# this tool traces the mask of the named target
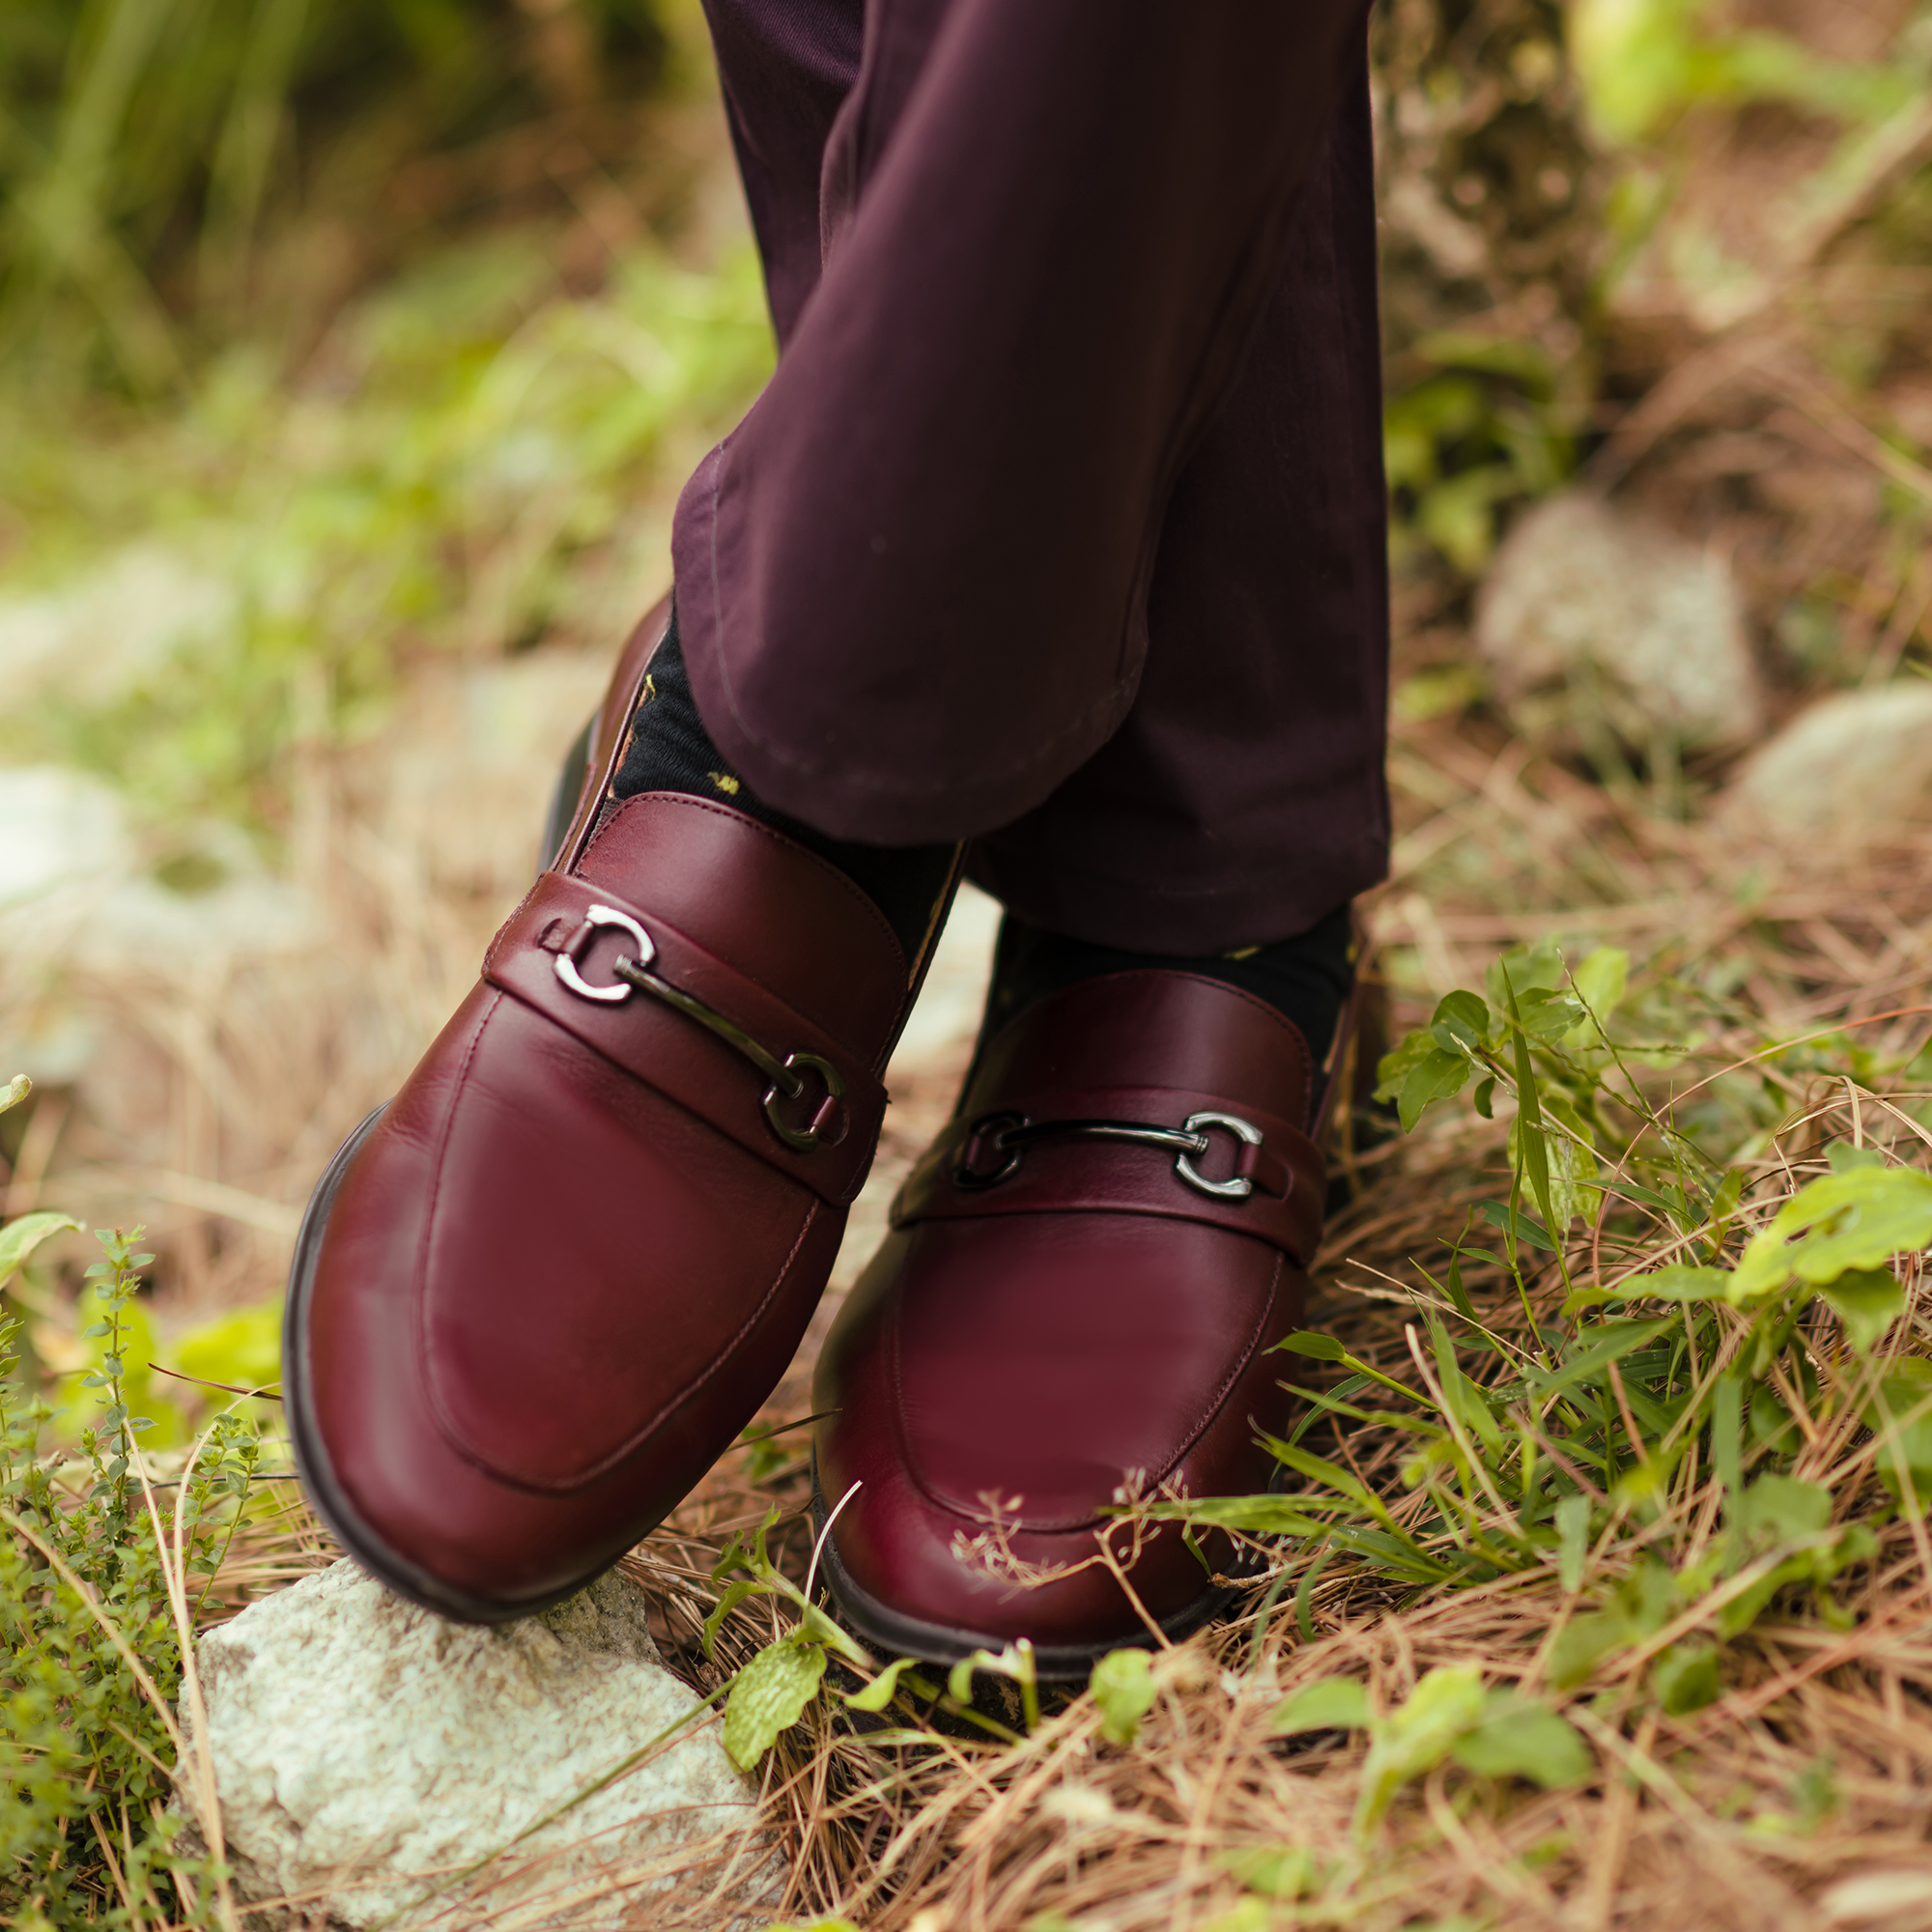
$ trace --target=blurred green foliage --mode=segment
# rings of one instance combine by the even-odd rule
[[[190,378],[195,349],[229,331],[262,291],[250,279],[264,237],[319,206],[341,214],[379,201],[395,167],[608,92],[646,95],[663,63],[666,40],[650,0],[566,0],[562,7],[523,7],[510,0],[9,0],[0,16],[0,354],[40,384],[64,378],[117,382],[147,395],[175,389]]]
[[[601,294],[577,299],[558,291],[533,240],[513,234],[444,252],[354,309],[337,327],[313,387],[284,384],[269,357],[245,345],[209,362],[182,406],[84,439],[21,398],[0,398],[0,439],[14,451],[9,495],[29,529],[0,574],[16,584],[67,581],[110,533],[164,543],[212,586],[211,607],[166,656],[86,699],[56,683],[0,723],[0,752],[17,758],[53,756],[110,776],[158,817],[220,813],[272,828],[286,813],[290,750],[375,721],[411,648],[501,650],[570,618],[574,561],[617,538],[654,484],[666,437],[726,423],[768,371],[772,344],[754,262],[744,253],[716,275],[687,271],[648,245],[621,258]]]
[[[1917,5],[1877,59],[1833,59],[1794,32],[1754,25],[1734,0],[1390,0],[1378,13],[1385,328],[1389,352],[1388,460],[1397,511],[1397,563],[1464,587],[1480,574],[1513,509],[1557,486],[1664,366],[1702,338],[1789,301],[1820,363],[1861,391],[1877,382],[1910,311],[1867,300],[1855,325],[1807,315],[1809,268],[1849,228],[1865,225],[1886,263],[1923,261],[1924,135],[1932,110],[1932,6]],[[1762,198],[1740,210],[1732,168],[1765,162]],[[1754,112],[1756,148],[1736,140]]]
[[[1559,486],[1575,467],[1578,432],[1586,421],[1591,398],[1582,361],[1560,366],[1536,340],[1446,329],[1422,339],[1410,351],[1415,361],[1437,370],[1388,399],[1384,419],[1385,463],[1397,511],[1394,535],[1397,551],[1419,540],[1432,546],[1454,569],[1472,579],[1479,575],[1494,545],[1499,512],[1507,504],[1543,496]]]
[[[654,584],[641,516],[708,437],[727,425],[768,373],[773,350],[755,266],[747,249],[706,270],[682,264],[652,230],[649,195],[621,171],[641,148],[653,91],[672,85],[696,10],[678,0],[31,0],[0,11],[0,599],[38,599],[37,617],[107,583],[134,543],[181,611],[130,611],[129,629],[161,641],[45,678],[0,718],[0,757],[60,760],[106,774],[161,821],[221,814],[270,834],[288,818],[295,749],[350,736],[380,721],[403,665],[425,649],[496,654],[569,625],[612,639]],[[559,154],[608,196],[616,229],[588,270],[559,256],[577,181],[551,181]],[[395,185],[414,170],[427,217]]]
[[[1862,63],[1829,59],[1786,33],[1722,26],[1710,0],[1574,0],[1571,23],[1572,55],[1596,129],[1610,144],[1636,145],[1658,137],[1673,117],[1699,104],[1733,108],[1757,101],[1780,101],[1867,128],[1911,105],[1923,92],[1924,33],[1907,34],[1894,63]]]

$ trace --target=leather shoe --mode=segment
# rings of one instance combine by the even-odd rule
[[[577,1591],[664,1518],[743,1429],[786,1369],[821,1293],[876,1143],[885,1098],[880,1079],[925,961],[907,962],[886,919],[841,872],[758,821],[711,800],[656,792],[611,803],[608,788],[665,615],[658,611],[630,642],[591,738],[579,810],[548,868],[489,948],[479,981],[389,1105],[350,1138],[314,1194],[298,1238],[287,1317],[284,1391],[298,1465],[320,1515],[357,1561],[406,1597],[456,1619],[490,1623],[535,1611]]]
[[[840,1610],[859,1634],[892,1652],[944,1662],[1028,1637],[1042,1677],[1082,1678],[1104,1651],[1191,1630],[1227,1600],[1234,1548],[1219,1533],[1201,1537],[1198,1557],[1171,1522],[1135,1539],[1111,1512],[1128,1492],[1220,1496],[1266,1490],[1277,1467],[1257,1432],[1282,1432],[1292,1404],[1269,1349],[1299,1325],[1324,1201],[1324,1162],[1308,1130],[1315,1071],[1300,1033],[1269,1006],[1225,983],[1183,972],[1146,969],[1085,981],[1037,1001],[984,1046],[954,1120],[918,1164],[892,1208],[892,1232],[838,1316],[820,1360],[815,1390],[817,1509],[832,1518],[821,1559]]]

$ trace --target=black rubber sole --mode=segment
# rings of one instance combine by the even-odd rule
[[[950,1666],[982,1650],[998,1654],[1009,1644],[1007,1637],[913,1618],[880,1602],[856,1583],[839,1559],[834,1536],[824,1534],[827,1512],[813,1459],[811,1514],[820,1542],[819,1566],[845,1627],[860,1639],[892,1656]],[[1086,1685],[1097,1661],[1116,1650],[1156,1647],[1152,1633],[1143,1630],[1087,1645],[1036,1646],[1036,1674],[1041,1683]],[[1159,1623],[1161,1634],[1171,1642],[1180,1642],[1227,1609],[1248,1585],[1239,1582],[1212,1585],[1202,1597]]]

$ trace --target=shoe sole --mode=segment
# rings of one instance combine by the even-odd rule
[[[840,1623],[859,1638],[891,1655],[951,1667],[980,1651],[1000,1653],[1011,1638],[914,1618],[884,1604],[857,1584],[838,1556],[835,1539],[825,1533],[827,1511],[813,1456],[811,1512],[819,1553],[819,1568],[838,1608]],[[1143,1631],[1086,1645],[1039,1645],[1034,1650],[1035,1671],[1039,1682],[1087,1684],[1096,1662],[1116,1650],[1157,1647],[1151,1632]],[[1225,1611],[1249,1585],[1243,1581],[1212,1585],[1204,1595],[1159,1623],[1161,1636],[1169,1643],[1182,1641]]]

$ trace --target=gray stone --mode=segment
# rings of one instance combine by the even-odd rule
[[[409,1605],[345,1561],[253,1605],[198,1645],[210,1750],[230,1863],[244,1900],[306,1897],[303,1914],[352,1927],[422,1924],[439,1912],[468,1923],[512,1909],[519,1927],[608,1924],[676,1885],[721,1886],[721,1924],[753,1899],[776,1896],[779,1861],[757,1831],[756,1787],[726,1760],[709,1714],[614,1782],[543,1824],[699,1704],[696,1694],[665,1668],[647,1629],[642,1592],[615,1572],[554,1611],[489,1630],[457,1625]],[[183,1776],[178,1801],[193,1816],[192,1779]]]
[[[0,597],[0,707],[12,708],[56,686],[70,701],[107,702],[162,672],[172,657],[232,631],[241,602],[231,578],[158,541],[144,540],[103,559],[65,583],[35,594]]]
[[[1757,830],[1775,837],[1800,835],[1854,841],[1932,817],[1932,684],[1917,679],[1828,696],[1799,714],[1745,762],[1720,808],[1725,822],[1742,833]]]
[[[1499,549],[1477,599],[1475,644],[1497,695],[1519,728],[1535,737],[1576,739],[1605,728],[1629,746],[1647,751],[1660,739],[1680,747],[1730,748],[1754,742],[1764,721],[1763,694],[1747,641],[1741,599],[1724,559],[1588,495],[1567,494],[1550,498],[1525,515]]]
[[[298,951],[323,937],[324,922],[306,894],[267,874],[241,833],[216,823],[185,829],[208,874],[190,891],[172,890],[152,872],[122,796],[97,777],[59,766],[0,767],[0,947],[11,961],[44,959],[111,977],[149,975],[167,968],[204,970],[211,955],[250,956]]]

